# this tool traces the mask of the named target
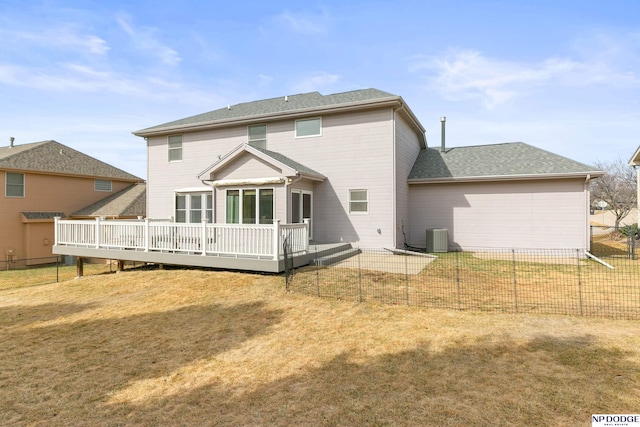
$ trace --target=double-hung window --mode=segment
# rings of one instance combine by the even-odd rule
[[[322,120],[319,116],[318,118],[302,119],[295,121],[295,137],[297,138],[314,137],[322,135]]]
[[[274,213],[274,189],[230,189],[226,191],[226,223],[233,224],[272,224]]]
[[[182,159],[182,135],[172,135],[168,137],[168,162],[181,161]]]
[[[25,197],[25,177],[23,173],[14,173],[6,172],[5,177],[5,193],[6,197],[18,197],[20,198]]]
[[[368,190],[364,189],[350,189],[349,192],[349,213],[368,213],[369,209],[368,208]]]
[[[261,124],[259,125],[254,125],[248,126],[248,144],[260,148],[266,148],[267,136],[267,124]]]
[[[213,223],[213,210],[212,193],[207,192],[205,193],[177,193],[175,199],[175,221],[179,223],[199,223],[205,220],[209,223]]]

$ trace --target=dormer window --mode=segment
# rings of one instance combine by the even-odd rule
[[[248,144],[255,147],[262,148],[266,148],[267,130],[267,124],[261,124],[259,125],[254,125],[248,126]]]

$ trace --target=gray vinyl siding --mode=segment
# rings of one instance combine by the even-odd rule
[[[410,239],[412,246],[425,247],[427,228],[445,228],[449,230],[449,242],[452,249],[494,248],[539,249],[588,249],[588,213],[587,208],[588,192],[584,189],[584,179],[513,181],[486,183],[429,184],[412,185],[410,191],[411,220]]]
[[[295,138],[293,118],[267,123],[267,149],[284,155],[327,177],[325,181],[313,183],[314,239],[320,242],[351,242],[363,247],[391,246],[395,245],[392,196],[394,190],[393,142],[394,138],[393,111],[391,107],[322,116],[322,137]],[[240,144],[247,142],[247,126],[243,125],[201,132],[183,133],[183,159],[179,162],[167,162],[167,137],[151,137],[148,141],[149,180],[148,199],[148,215],[152,218],[167,218],[173,215],[173,193],[180,188],[205,187],[196,176]],[[349,189],[367,189],[369,193],[369,212],[365,214],[349,214]],[[233,164],[219,171],[227,177],[241,178],[258,177],[258,163]],[[216,221],[222,222],[224,199],[218,191],[215,197]],[[287,213],[281,210],[277,201],[276,217],[283,222],[287,222]],[[281,201],[285,194],[276,191],[276,200]],[[278,176],[271,171],[268,176]]]
[[[399,248],[403,248],[405,243],[403,235],[403,227],[408,233],[409,221],[409,186],[407,183],[407,179],[414,163],[419,154],[421,149],[419,136],[414,129],[403,118],[400,114],[395,114],[395,166],[396,206],[395,231],[396,231],[395,242],[395,246]]]

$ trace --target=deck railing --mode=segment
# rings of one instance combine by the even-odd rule
[[[92,220],[65,220],[55,218],[55,245],[104,249],[112,249],[187,253],[205,256],[243,256],[265,258],[279,258],[283,253],[282,243],[286,237],[294,254],[308,251],[308,222],[300,224],[282,224],[276,219],[273,224],[213,224],[204,222],[199,224],[175,223],[164,220],[106,220],[99,218]]]

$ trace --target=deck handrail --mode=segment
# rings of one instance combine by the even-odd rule
[[[55,217],[54,245],[107,249],[190,253],[205,256],[238,256],[279,258],[283,253],[282,244],[287,237],[293,253],[308,252],[308,220],[301,224],[281,224],[279,220],[274,220],[272,224],[217,224],[204,222],[200,223],[178,223],[162,220],[146,219],[130,220],[110,220],[99,218],[92,220],[71,220]]]

